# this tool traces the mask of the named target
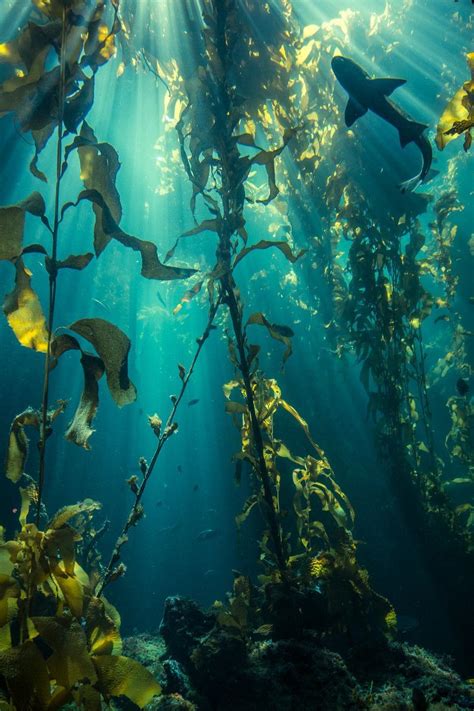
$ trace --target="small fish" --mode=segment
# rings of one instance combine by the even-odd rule
[[[459,395],[464,396],[469,392],[469,383],[463,378],[459,378],[456,383],[456,387],[459,394]]]
[[[217,573],[216,572],[214,569],[209,569],[204,573],[204,577],[208,577]]]
[[[13,507],[15,508],[12,508],[12,513],[15,514],[18,512],[18,508],[17,507]]]
[[[199,401],[199,399],[193,399],[188,402],[188,407],[196,405]]]
[[[162,296],[158,290],[156,294],[156,295],[159,301],[163,306],[165,308],[167,308],[166,304]]]
[[[209,528],[211,529],[206,529],[200,532],[197,537],[197,540],[208,540],[216,537],[220,535],[221,532],[220,529],[215,529]]]
[[[197,484],[196,483],[193,487],[193,492],[195,492],[199,490],[199,485]]]
[[[404,113],[388,98],[394,90],[406,83],[406,79],[392,78],[370,78],[369,74],[352,60],[341,56],[334,56],[331,62],[332,69],[338,81],[349,95],[349,99],[345,111],[345,122],[347,127],[351,127],[357,119],[365,114],[369,110],[376,114],[398,130],[402,149],[412,141],[419,149],[422,155],[422,166],[420,172],[414,177],[402,183],[399,187],[402,192],[413,191],[422,183],[426,182],[435,175],[437,171],[431,171],[432,153],[431,143],[423,133],[429,126],[412,120]]]
[[[160,500],[156,502],[156,507],[161,507],[163,504],[164,503]]]
[[[164,527],[160,529],[158,529],[157,534],[163,534],[170,533],[175,531],[181,527],[181,523],[177,522],[176,523],[169,526]]]
[[[99,299],[92,297],[92,301],[96,303],[99,306],[105,311],[108,313],[112,312],[111,311],[110,307],[106,304],[99,300]]]
[[[177,471],[180,473],[182,473],[182,466],[180,465],[177,466]]]

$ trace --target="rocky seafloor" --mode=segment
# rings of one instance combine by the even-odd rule
[[[162,685],[163,695],[154,699],[147,709],[195,711],[330,711],[346,710],[391,711],[441,711],[449,709],[474,709],[474,686],[463,681],[446,661],[419,647],[393,641],[386,641],[341,651],[328,650],[314,632],[308,631],[293,639],[252,639],[217,623],[215,613],[202,611],[192,600],[180,597],[167,598],[159,634],[140,634],[126,638],[124,642],[124,653],[138,660],[150,670]],[[114,703],[117,708],[134,709],[134,705],[125,700]]]

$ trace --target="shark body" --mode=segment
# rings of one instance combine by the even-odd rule
[[[414,121],[400,110],[388,97],[397,88],[405,84],[407,80],[395,78],[379,78],[371,79],[369,75],[351,59],[336,55],[332,60],[331,64],[333,72],[341,85],[350,96],[345,111],[345,124],[349,127],[369,110],[376,114],[397,129],[402,148],[412,141],[420,149],[422,156],[422,166],[419,174],[400,184],[401,192],[413,191],[421,183],[425,182],[431,178],[432,147],[428,139],[424,134],[427,125]]]

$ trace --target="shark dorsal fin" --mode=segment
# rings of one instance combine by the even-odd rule
[[[392,78],[376,78],[371,80],[370,80],[372,85],[374,89],[381,92],[384,96],[389,96],[393,91],[406,83],[406,79]]]
[[[350,98],[347,104],[345,111],[345,122],[347,127],[351,127],[356,120],[367,112],[367,108],[363,106],[356,101],[352,98]]]

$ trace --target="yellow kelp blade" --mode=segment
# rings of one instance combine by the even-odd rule
[[[99,680],[98,687],[105,697],[118,696],[125,696],[142,709],[156,695],[161,694],[161,687],[148,670],[138,662],[123,656],[116,656],[102,655],[92,657]]]
[[[39,413],[31,408],[28,409],[16,416],[13,421],[10,430],[6,464],[5,469],[6,475],[13,483],[17,483],[23,474],[24,466],[28,453],[28,449],[29,441],[23,428],[28,425],[39,428]]]
[[[36,617],[32,620],[41,638],[54,652],[47,658],[47,664],[50,676],[56,680],[57,684],[65,689],[70,689],[79,682],[88,680],[92,684],[96,683],[97,677],[87,647],[86,637],[79,622],[62,618],[46,617]]]
[[[9,324],[18,340],[24,346],[45,353],[47,352],[48,336],[45,319],[40,302],[37,295],[30,285],[31,279],[31,272],[25,268],[22,260],[18,259],[16,263],[16,277],[14,290],[6,296],[3,306],[3,309]]]
[[[88,638],[88,644],[91,654],[96,655],[120,655],[122,648],[122,642],[119,631],[121,622],[119,612],[104,598],[98,598],[92,597],[88,606],[86,616],[86,634]]]
[[[472,98],[474,91],[474,52],[466,55],[469,68],[471,72],[471,80],[466,82],[456,93],[446,107],[439,121],[435,140],[439,149],[443,150],[446,145],[460,134],[456,133],[445,133],[450,130],[456,122],[467,121],[474,118],[474,101]]]
[[[8,690],[16,709],[47,709],[50,698],[50,685],[48,669],[41,653],[32,641],[29,641],[0,653],[0,673],[4,678]]]

